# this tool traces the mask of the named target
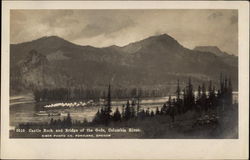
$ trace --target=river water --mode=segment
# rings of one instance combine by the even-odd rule
[[[59,116],[38,116],[34,113],[40,112],[38,111],[44,110],[43,106],[47,104],[53,104],[53,102],[43,103],[37,103],[30,97],[21,96],[17,97],[11,97],[10,100],[10,126],[12,127],[16,126],[20,123],[35,122],[33,123],[42,122],[49,122],[51,118],[56,119],[62,119],[67,115]],[[86,105],[88,106],[80,107],[76,107],[68,109],[63,108],[59,108],[53,109],[54,111],[62,113],[70,113],[71,116],[73,120],[78,120],[83,121],[85,117],[88,121],[91,121],[98,110],[99,109],[100,109],[102,105]],[[157,98],[153,98],[141,99],[140,104],[140,108],[143,109],[148,109],[155,111],[157,107],[161,108],[163,105],[168,99],[168,97],[159,97]],[[112,100],[112,108],[113,112],[117,107],[121,112],[122,108],[122,105],[127,103],[127,101],[125,100]],[[233,102],[237,102],[238,98],[238,93],[234,91],[233,98]],[[174,98],[174,96],[171,97]]]
[[[56,119],[62,119],[67,115],[59,116],[38,116],[34,114],[37,113],[42,110],[44,110],[42,106],[46,105],[47,104],[53,104],[53,102],[47,103],[42,103],[44,104],[34,102],[29,100],[29,102],[19,101],[15,100],[10,102],[10,124],[11,126],[15,126],[19,124],[19,123],[34,122],[49,122],[51,118]],[[78,120],[83,121],[85,117],[88,121],[91,121],[98,110],[99,109],[100,109],[102,105],[88,105],[83,107],[63,108],[53,108],[49,110],[51,110],[62,113],[70,113],[71,116],[73,120]],[[162,98],[158,98],[144,99],[140,101],[140,108],[145,109],[150,108],[150,110],[156,110],[156,107],[162,107],[163,104],[167,101],[168,97],[160,97]],[[117,107],[121,112],[122,108],[122,105],[127,103],[127,101],[125,100],[113,100],[112,103],[112,108],[113,112]]]

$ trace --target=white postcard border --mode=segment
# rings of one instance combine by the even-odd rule
[[[249,97],[249,16],[249,6],[248,2],[236,2],[222,1],[218,2],[212,1],[174,1],[108,1],[73,1],[20,1],[16,2],[12,1],[8,2],[4,0],[2,8],[2,50],[1,95],[1,158],[24,159],[79,159],[185,159],[241,159],[248,158],[248,133],[249,105],[248,107]],[[239,139],[9,139],[9,40],[9,13],[10,9],[238,9],[239,13],[239,75]]]

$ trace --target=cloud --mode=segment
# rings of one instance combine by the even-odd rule
[[[215,12],[211,13],[208,17],[209,20],[213,20],[223,16],[223,13],[216,11],[218,12]]]
[[[103,47],[111,45],[117,45],[122,46],[132,42],[140,40],[153,35],[166,33],[173,37],[186,47],[191,48],[200,45],[215,45],[226,52],[238,54],[238,44],[237,40],[238,34],[238,15],[237,10],[212,9],[186,10],[163,9],[157,10],[146,9],[144,10],[17,10],[11,11],[10,23],[11,23],[10,29],[11,43],[18,43],[33,40],[45,36],[56,35],[79,45],[91,45],[97,47]]]
[[[119,31],[132,26],[135,25],[134,21],[128,18],[122,19],[117,19],[115,20],[108,17],[98,17],[97,20],[93,21],[86,25],[86,27],[81,31],[82,35],[88,37],[92,37],[97,36],[101,34],[108,35]]]
[[[49,27],[66,27],[73,24],[77,24],[79,22],[78,20],[74,18],[73,14],[74,14],[73,10],[46,10],[45,15],[47,11],[47,16],[42,16],[41,19],[41,23],[48,26]],[[40,13],[43,14],[44,14],[44,13]]]

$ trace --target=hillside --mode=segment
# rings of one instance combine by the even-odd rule
[[[231,66],[237,67],[238,65],[238,58],[236,56],[228,54],[228,53],[222,51],[216,46],[198,46],[193,49],[198,51],[205,52],[209,52],[214,54],[222,59],[224,63],[225,63]]]
[[[57,36],[45,37],[28,42],[10,45],[10,56],[11,94],[21,93],[38,87],[42,88],[46,87],[50,88],[67,87],[88,87],[95,88],[107,86],[110,81],[114,87],[126,88],[135,87],[153,88],[168,87],[172,90],[176,89],[171,85],[176,84],[177,79],[184,83],[190,77],[195,84],[204,81],[206,82],[210,80],[217,82],[221,72],[231,77],[236,90],[238,82],[237,77],[238,66],[237,68],[237,57],[230,58],[230,55],[226,56],[219,56],[215,53],[198,49],[192,50],[185,48],[172,37],[166,34],[156,36],[153,36],[137,42],[132,43],[122,47],[117,46],[113,46],[102,48],[98,48],[90,46],[84,46],[76,45]]]

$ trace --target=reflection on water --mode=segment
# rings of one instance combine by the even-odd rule
[[[10,126],[15,126],[19,124],[20,123],[35,122],[49,122],[51,118],[58,119],[63,119],[65,115],[63,116],[38,116],[34,114],[44,109],[43,108],[42,106],[46,105],[44,104],[38,104],[29,100],[27,103],[17,103],[16,100],[13,104],[11,101],[10,112]],[[73,120],[78,120],[83,121],[84,117],[85,118],[89,121],[91,121],[99,108],[101,108],[101,105],[97,106],[92,105],[94,106],[89,106],[81,107],[66,109],[52,109],[55,111],[59,112],[70,113]],[[161,108],[164,103],[168,100],[168,97],[160,97],[162,98],[157,98],[145,99],[141,100],[140,105],[141,108],[144,109],[151,108],[149,109],[155,111],[156,107],[157,107]],[[122,110],[122,105],[127,103],[123,100],[115,100],[117,101],[112,101],[112,109],[113,111],[117,108],[117,106],[120,111]],[[233,99],[234,103],[238,98],[238,93],[234,93]],[[51,103],[46,103],[46,104],[50,104]]]
[[[19,104],[15,104],[10,106],[10,124],[11,126],[15,126],[19,124],[19,123],[34,122],[49,122],[51,118],[58,119],[60,118],[63,119],[65,115],[63,116],[38,116],[34,114],[37,113],[37,112],[43,110],[43,104],[29,103],[23,103]],[[96,115],[97,110],[101,108],[101,106],[85,106],[85,107],[65,108],[59,108],[53,109],[51,110],[56,111],[60,113],[70,113],[71,116],[73,120],[78,120],[83,121],[84,117],[85,118],[89,121],[93,120],[95,113]],[[151,110],[155,110],[157,106],[161,107],[164,102],[166,102],[165,98],[161,98],[163,99],[145,100],[147,102],[146,104],[143,99],[141,103],[145,103],[144,104],[139,105],[142,106],[140,107],[146,109],[150,107]],[[121,112],[122,108],[122,104],[126,104],[126,101],[114,101],[112,104],[112,110],[114,111],[117,107]],[[152,103],[154,104],[149,105],[147,104]]]

